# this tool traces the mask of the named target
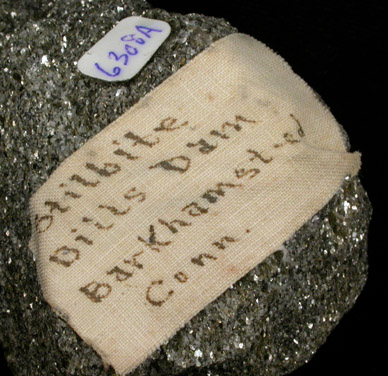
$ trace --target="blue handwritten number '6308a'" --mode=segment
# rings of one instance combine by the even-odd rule
[[[157,29],[149,28],[145,26],[135,26],[136,30],[148,39],[144,39],[136,36],[136,34],[131,34],[125,35],[121,37],[121,41],[126,42],[133,42],[136,47],[130,44],[124,44],[125,53],[119,55],[112,51],[108,51],[108,58],[114,58],[118,62],[125,66],[127,66],[130,61],[130,56],[134,56],[138,54],[139,50],[138,51],[139,46],[146,44],[146,40],[152,38],[152,32],[162,32],[162,30]],[[100,71],[106,75],[110,77],[114,77],[120,74],[122,69],[118,66],[114,67],[112,74],[104,69],[97,63],[95,63],[95,67]]]

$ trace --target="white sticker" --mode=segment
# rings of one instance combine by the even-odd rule
[[[98,42],[82,56],[78,63],[78,69],[86,75],[107,81],[121,81],[130,79],[138,73],[169,35],[171,30],[170,26],[167,22],[140,17],[128,17],[119,22],[118,25],[109,32]]]

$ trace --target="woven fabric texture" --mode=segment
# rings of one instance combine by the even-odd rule
[[[340,129],[334,117],[302,79],[295,74],[284,60],[260,42],[244,34],[233,34],[214,43],[64,161],[32,198],[30,204],[32,227],[31,249],[35,253],[41,286],[48,303],[63,316],[78,334],[99,353],[106,363],[113,366],[117,373],[124,374],[133,369],[196,314],[280,246],[301,226],[327,203],[339,188],[345,176],[357,174],[360,164],[360,154],[346,152]]]

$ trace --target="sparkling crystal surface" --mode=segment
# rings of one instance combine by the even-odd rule
[[[27,246],[30,235],[28,208],[29,198],[63,160],[212,42],[237,30],[224,20],[194,14],[183,16],[152,8],[143,0],[130,1],[118,0],[96,1],[87,0],[37,1],[32,5],[6,0],[0,4],[0,75],[2,86],[0,98],[0,339],[14,375],[113,375],[115,371],[104,367],[99,356],[60,318],[56,315],[42,298],[33,257]],[[280,250],[269,257],[202,311],[135,370],[134,376],[192,376],[276,375],[288,373],[310,359],[346,311],[350,309],[364,286],[367,274],[367,233],[371,212],[370,203],[357,177],[345,179],[342,187],[327,205],[290,238]],[[114,83],[103,82],[83,75],[77,70],[76,63],[80,56],[95,43],[120,20],[132,15],[161,19],[170,23],[172,30],[171,35],[141,72],[130,81]]]

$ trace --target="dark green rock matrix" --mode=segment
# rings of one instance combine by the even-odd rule
[[[3,0],[0,6],[0,75],[1,79],[0,108],[0,339],[14,375],[46,376],[67,375],[114,375],[112,368],[105,369],[98,355],[76,335],[70,327],[52,311],[42,298],[33,257],[27,246],[30,235],[28,208],[29,198],[63,160],[212,42],[235,31],[226,21],[194,14],[185,16],[151,8],[145,1],[110,0],[106,1],[74,0],[30,2]],[[309,360],[345,312],[351,308],[365,283],[367,272],[367,231],[371,213],[370,203],[357,177],[346,179],[342,187],[330,202],[277,251],[210,304],[133,372],[137,376],[199,375],[203,376],[280,375],[288,373]],[[169,22],[172,29],[171,35],[141,72],[132,80],[121,83],[108,83],[87,77],[77,71],[76,62],[83,54],[120,20],[131,15],[139,15]]]

